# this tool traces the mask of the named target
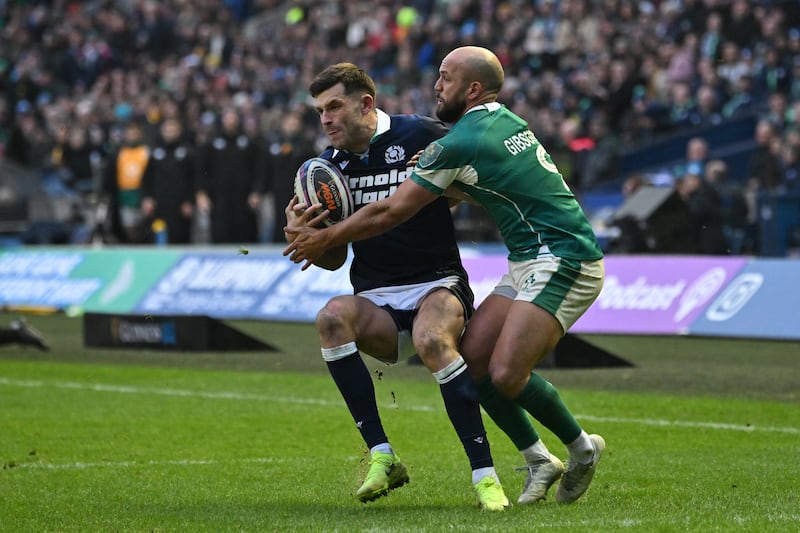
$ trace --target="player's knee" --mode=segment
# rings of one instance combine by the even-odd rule
[[[529,377],[528,375],[521,375],[509,367],[502,365],[495,365],[489,364],[489,373],[492,383],[497,390],[506,397],[513,398],[517,396],[521,391]]]
[[[462,344],[459,349],[462,356],[468,366],[470,373],[475,381],[480,381],[488,375],[488,366],[490,351],[489,355],[482,353],[473,346]]]
[[[454,342],[446,337],[443,333],[432,328],[428,328],[420,332],[415,331],[413,338],[414,346],[423,361],[430,362],[437,362],[442,364],[450,362],[442,360],[455,353]]]
[[[355,313],[351,305],[345,300],[337,298],[333,298],[317,313],[316,320],[316,328],[322,340],[328,339],[340,333],[346,329],[350,329]]]

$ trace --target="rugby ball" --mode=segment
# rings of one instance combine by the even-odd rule
[[[352,214],[353,210],[353,201],[345,178],[339,169],[332,163],[325,159],[316,157],[305,161],[297,170],[294,183],[294,190],[300,202],[308,206],[318,202],[330,212],[328,216],[322,223],[326,226],[330,226],[340,222]]]

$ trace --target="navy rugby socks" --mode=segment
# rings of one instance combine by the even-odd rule
[[[367,446],[371,448],[388,441],[379,416],[372,378],[357,349],[348,355],[330,359],[323,348],[323,355],[330,373],[340,392]]]
[[[443,369],[432,374],[439,384],[441,393],[448,416],[461,441],[473,471],[481,468],[492,467],[493,463],[488,440],[481,416],[477,390],[470,376],[463,358],[460,357]]]

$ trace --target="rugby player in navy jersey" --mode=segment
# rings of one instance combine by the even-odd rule
[[[329,249],[378,235],[402,223],[454,188],[481,204],[496,222],[508,251],[508,270],[491,294],[482,302],[467,325],[460,349],[479,387],[482,406],[500,428],[504,430],[526,457],[528,474],[520,503],[527,503],[544,498],[550,486],[561,478],[555,497],[557,503],[572,503],[586,492],[606,445],[602,436],[586,434],[563,402],[555,387],[532,370],[598,297],[604,280],[603,254],[585,214],[550,158],[525,121],[496,101],[504,80],[503,66],[493,52],[481,47],[469,46],[455,49],[443,59],[434,88],[437,98],[436,115],[452,126],[447,135],[428,144],[410,175],[391,197],[370,204],[335,226],[319,230],[313,227],[328,212],[309,218],[319,204],[303,213],[302,223],[285,229],[294,238],[284,253],[294,261],[308,264]],[[569,454],[568,468],[549,452],[537,435],[517,422],[523,408],[560,439]]]
[[[478,393],[458,349],[459,340],[473,308],[473,296],[460,257],[447,198],[439,198],[404,223],[383,234],[354,243],[350,277],[356,294],[333,297],[318,314],[316,320],[323,358],[371,454],[369,472],[355,495],[363,502],[372,501],[409,482],[408,473],[386,435],[378,411],[372,378],[360,354],[364,353],[386,363],[393,363],[416,352],[439,384],[445,408],[468,457],[479,507],[496,512],[510,506],[495,471],[478,401]],[[442,122],[416,115],[388,115],[376,107],[376,85],[364,70],[350,63],[339,63],[326,68],[312,80],[309,90],[331,146],[320,155],[338,165],[349,184],[356,211],[393,193],[406,178],[408,161],[429,143],[447,133]],[[313,261],[316,265],[333,271],[343,265],[347,256],[347,246],[342,244]],[[302,223],[304,208],[295,196],[285,208],[288,225]]]

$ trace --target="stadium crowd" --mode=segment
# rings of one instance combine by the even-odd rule
[[[22,1],[0,0],[0,156],[36,171],[49,194],[70,196],[109,207],[103,238],[125,242],[153,242],[153,217],[181,224],[180,218],[193,220],[192,230],[169,232],[171,242],[266,242],[283,239],[275,227],[291,192],[291,176],[302,161],[324,148],[325,138],[305,94],[312,75],[331,63],[348,60],[364,67],[379,85],[380,107],[390,113],[433,114],[433,85],[442,56],[458,45],[473,44],[491,48],[502,61],[507,77],[500,101],[528,121],[578,196],[602,183],[623,183],[617,166],[623,151],[662,137],[753,115],[760,119],[752,137],[759,143],[745,182],[734,184],[745,198],[755,190],[800,193],[800,3],[792,0],[445,0],[320,1],[234,0]],[[704,161],[694,164],[688,164],[671,178],[682,195],[699,187],[685,175],[700,177],[700,186],[716,187],[706,176]],[[144,178],[149,162],[170,156],[175,162]],[[165,136],[163,123],[172,123],[179,133]],[[138,140],[126,136],[131,125],[143,134]],[[171,205],[171,213],[157,213],[158,206]]]

